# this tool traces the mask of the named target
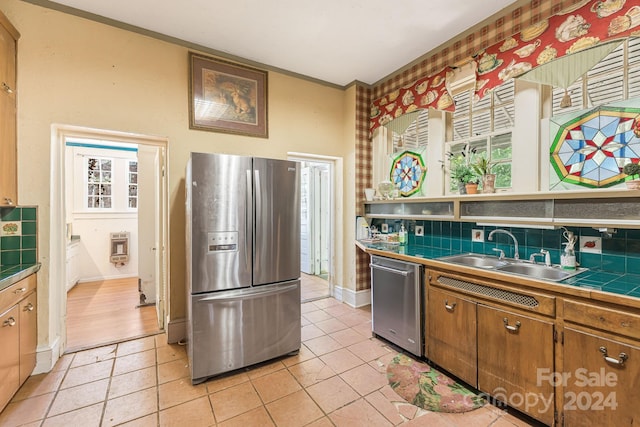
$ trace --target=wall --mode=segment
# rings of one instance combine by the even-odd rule
[[[138,276],[138,211],[128,209],[128,167],[131,160],[137,161],[137,151],[130,148],[118,150],[115,146],[111,149],[97,148],[84,142],[87,146],[70,146],[68,141],[65,150],[65,164],[67,175],[65,186],[67,198],[67,222],[71,225],[73,234],[79,236],[77,261],[79,282],[86,282]],[[112,159],[112,179],[111,193],[114,211],[109,212],[87,210],[86,205],[87,166],[85,161],[86,156]],[[111,246],[110,234],[116,232],[130,232],[129,261],[123,265],[110,263]]]
[[[0,232],[0,264],[4,267],[9,265],[28,264],[33,264],[37,262],[37,251],[36,247],[37,235],[37,222],[38,212],[37,207],[18,207],[14,208],[4,208],[0,209],[0,231],[7,224],[17,224],[19,229],[15,232],[11,231]]]
[[[354,185],[352,179],[354,164],[354,138],[346,138],[344,124],[346,100],[349,96],[342,90],[271,71],[268,78],[269,139],[262,139],[188,129],[188,49],[183,47],[16,0],[4,0],[0,8],[22,35],[18,43],[18,150],[19,196],[23,204],[38,205],[41,220],[38,244],[42,268],[39,274],[39,346],[52,346],[60,333],[60,322],[53,307],[58,289],[64,289],[64,283],[51,283],[49,259],[51,251],[50,197],[52,124],[64,124],[166,137],[168,141],[169,239],[170,274],[168,320],[180,319],[185,316],[184,259],[184,169],[190,151],[227,153],[286,158],[289,151],[312,153],[343,158],[344,187],[339,190],[353,206]],[[343,216],[346,237],[341,246],[352,250],[354,233],[353,216]],[[336,277],[337,285],[354,289],[352,277],[346,274]]]
[[[552,264],[560,264],[560,258],[563,248],[562,243],[566,241],[562,236],[564,229],[544,229],[512,227],[479,226],[474,223],[443,221],[404,221],[409,233],[408,243],[413,245],[445,249],[454,252],[471,252],[495,256],[494,248],[502,249],[507,257],[514,257],[514,248],[511,238],[503,234],[495,234],[495,241],[488,241],[487,237],[492,230],[499,228],[512,232],[519,242],[520,259],[528,259],[532,253],[538,253],[542,249],[549,250]],[[640,230],[626,229],[619,229],[609,237],[604,237],[601,242],[601,253],[587,253],[578,250],[579,244],[576,245],[576,258],[580,265],[592,270],[622,274],[640,274]],[[566,227],[578,237],[589,239],[603,236],[599,231],[588,227]],[[379,228],[384,221],[398,231],[401,221],[397,220],[377,220],[373,223]],[[472,241],[472,230],[484,230],[484,242]],[[415,225],[424,226],[424,236],[414,236]]]
[[[79,283],[100,280],[133,277],[138,277],[138,224],[137,217],[104,217],[100,215],[95,218],[84,218],[73,220],[73,233],[80,236],[79,252],[77,260],[79,268]],[[130,232],[129,257],[129,262],[124,265],[114,265],[109,259],[111,252],[110,236],[112,232]]]

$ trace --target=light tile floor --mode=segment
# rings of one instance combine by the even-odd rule
[[[371,318],[369,309],[354,309],[331,298],[302,303],[302,333],[303,345],[299,354],[270,362],[192,386],[188,377],[187,361],[184,346],[166,344],[167,337],[163,334],[65,355],[58,362],[52,372],[30,377],[0,416],[0,426],[141,426],[245,426],[315,426],[389,426],[403,424],[410,426],[478,426],[507,427],[530,425],[512,415],[489,406],[463,414],[445,414],[424,411],[404,401],[389,387],[386,377],[386,367],[397,351],[386,343],[371,336]]]
[[[301,272],[301,300],[304,302],[328,297],[330,295],[329,282],[324,278],[320,276],[306,274]]]

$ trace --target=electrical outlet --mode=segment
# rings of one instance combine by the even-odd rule
[[[415,228],[415,236],[424,236],[424,228],[425,227],[416,225]]]

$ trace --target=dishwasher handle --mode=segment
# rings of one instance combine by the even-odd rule
[[[380,265],[374,264],[370,264],[370,267],[373,268],[378,269],[396,274],[399,274],[405,277],[412,273],[409,271],[400,270]]]

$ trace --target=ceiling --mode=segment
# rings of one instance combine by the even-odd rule
[[[393,1],[385,0],[325,0],[321,1],[301,0],[183,0],[179,2],[168,0],[58,0],[33,2],[51,6],[56,3],[207,48],[227,56],[239,58],[338,85],[343,87],[356,80],[369,84],[374,84],[511,4],[515,0],[458,0],[436,1],[412,0]]]

